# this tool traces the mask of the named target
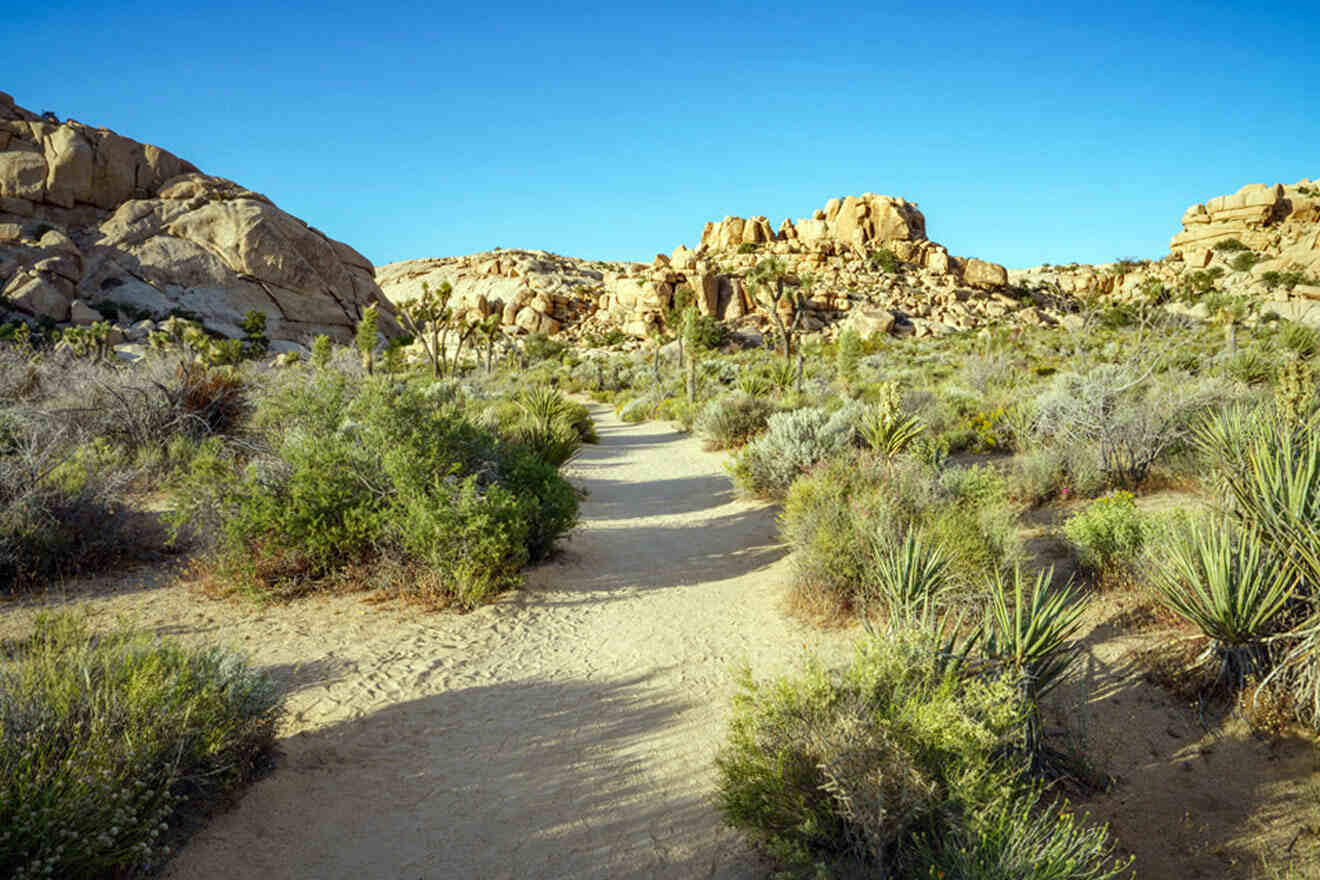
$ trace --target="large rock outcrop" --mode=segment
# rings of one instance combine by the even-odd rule
[[[400,303],[418,294],[424,281],[434,287],[449,281],[461,317],[499,312],[512,332],[562,332],[588,338],[618,330],[642,340],[668,325],[676,301],[687,297],[702,313],[740,328],[765,332],[773,321],[749,277],[760,260],[772,256],[784,266],[792,284],[814,280],[804,329],[832,336],[852,310],[866,308],[868,332],[935,334],[978,327],[993,320],[1010,320],[1021,311],[1031,323],[1053,320],[1006,293],[1007,272],[996,263],[950,256],[944,247],[926,238],[924,217],[913,202],[871,194],[831,200],[810,218],[784,221],[776,232],[765,217],[733,218],[706,224],[696,250],[681,245],[669,255],[657,255],[651,263],[584,261],[536,251],[497,251],[461,257],[408,261],[380,267],[376,277],[387,297]]]
[[[61,323],[88,312],[195,316],[210,330],[230,336],[242,335],[238,324],[249,310],[265,311],[269,338],[303,343],[320,332],[347,341],[363,307],[380,302],[384,333],[398,333],[391,307],[374,281],[372,264],[360,254],[276,207],[270,200],[231,181],[201,173],[196,167],[164,150],[71,120],[62,123],[19,107],[4,92],[0,95],[0,309]]]
[[[1272,186],[1253,184],[1245,186],[1233,194],[1220,196],[1190,207],[1182,217],[1183,230],[1172,238],[1169,249],[1173,257],[1195,267],[1206,267],[1215,245],[1234,238],[1253,251],[1264,255],[1271,264],[1257,271],[1281,270],[1314,271],[1320,274],[1320,183],[1304,179],[1293,185],[1276,184]]]

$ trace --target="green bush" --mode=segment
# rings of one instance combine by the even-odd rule
[[[1114,862],[1106,829],[1081,827],[1047,805],[1036,815],[1040,793],[1022,780],[1004,758],[1023,721],[1021,694],[1008,677],[964,677],[945,643],[918,629],[894,628],[882,637],[862,641],[852,664],[833,672],[813,663],[802,676],[758,683],[745,671],[734,703],[728,740],[717,756],[718,802],[727,823],[752,834],[793,877],[845,876],[983,878],[1018,877],[1084,880],[1117,876],[1125,867]],[[935,866],[958,868],[942,875]]]
[[[1213,246],[1213,250],[1227,253],[1242,252],[1249,251],[1248,246],[1243,243],[1238,239],[1234,238],[1230,238],[1219,241]]]
[[[1259,255],[1249,252],[1243,252],[1234,257],[1230,262],[1230,266],[1233,270],[1241,272],[1247,271],[1258,262],[1262,259]]]
[[[254,422],[264,428],[269,451],[249,460],[237,460],[216,447],[196,459],[172,518],[174,528],[195,527],[216,534],[215,564],[232,582],[260,596],[287,596],[333,582],[351,568],[388,560],[403,566],[384,586],[423,599],[471,607],[517,582],[520,567],[543,558],[576,521],[577,497],[543,450],[528,442],[506,442],[472,424],[457,401],[435,402],[424,389],[375,378],[359,383],[325,372],[303,386],[286,389],[265,400]]]
[[[527,336],[523,342],[523,352],[530,364],[534,364],[544,361],[558,360],[569,348],[568,343],[562,340],[553,338],[541,333],[535,333]]]
[[[749,442],[766,429],[769,419],[775,412],[775,406],[766,399],[737,391],[712,399],[701,410],[694,423],[694,429],[704,439],[706,448],[711,450],[736,449]]]
[[[794,550],[795,577],[792,595],[807,609],[829,615],[859,611],[868,597],[881,597],[892,591],[879,580],[887,577],[882,559],[900,552],[911,535],[920,531],[925,547],[936,548],[942,560],[940,580],[964,591],[980,588],[987,578],[1006,568],[1020,555],[1015,519],[996,487],[966,488],[966,495],[952,492],[912,459],[881,460],[863,453],[831,458],[791,484],[780,519],[782,537]],[[979,481],[979,475],[965,480],[968,487]]]
[[[264,765],[273,746],[282,700],[270,680],[221,649],[187,650],[146,635],[121,630],[93,636],[79,619],[65,615],[39,618],[34,633],[11,649],[8,663],[0,667],[0,875],[17,878],[93,878],[151,871],[166,859],[178,827],[187,817],[204,813],[218,800],[250,780]]]
[[[895,253],[888,248],[881,248],[872,252],[869,259],[870,268],[892,274],[897,273],[901,268],[901,262]]]
[[[1070,517],[1064,524],[1065,535],[1077,549],[1083,565],[1103,581],[1127,574],[1142,552],[1149,529],[1147,520],[1136,506],[1134,497],[1130,492],[1117,491],[1095,501],[1082,511]]]

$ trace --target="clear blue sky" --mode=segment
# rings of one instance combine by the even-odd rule
[[[555,3],[373,4],[325,2],[150,4],[68,2],[7,4],[0,41],[8,92],[23,106],[106,127],[171,150],[210,173],[234,179],[379,262],[507,247],[543,248],[573,256],[646,260],[681,243],[694,247],[704,221],[727,215],[806,216],[832,196],[869,191],[909,198],[923,208],[930,236],[957,253],[1014,265],[1161,256],[1186,206],[1250,183],[1320,177],[1320,8],[1314,3],[965,3],[748,6],[721,2],[573,5]]]

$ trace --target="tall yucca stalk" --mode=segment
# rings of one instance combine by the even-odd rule
[[[919,533],[914,530],[908,532],[902,541],[879,540],[873,551],[873,562],[870,581],[876,598],[884,603],[888,612],[909,614],[919,602],[937,597],[949,584],[950,559],[943,548],[937,544],[927,544]]]
[[[1059,590],[1052,589],[1053,568],[1038,572],[1028,591],[1021,566],[1017,564],[1008,578],[998,571],[990,583],[990,602],[986,621],[982,628],[982,650],[985,657],[1005,674],[1015,677],[1025,708],[1023,744],[1033,772],[1041,770],[1045,752],[1042,721],[1039,710],[1039,699],[1059,683],[1080,650],[1080,646],[1074,639],[1080,628],[1080,617],[1085,605],[1081,596],[1070,584]]]
[[[1218,520],[1181,531],[1169,541],[1157,570],[1156,583],[1163,605],[1197,626],[1212,642],[1203,658],[1206,662],[1218,659],[1220,666],[1217,680],[1235,688],[1241,686],[1247,677],[1261,678],[1269,669],[1269,653],[1266,639],[1276,630],[1278,617],[1290,597],[1294,580],[1291,569],[1264,545],[1256,534],[1235,528],[1226,521]]]

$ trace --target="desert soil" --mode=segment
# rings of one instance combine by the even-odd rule
[[[820,631],[783,613],[791,563],[777,537],[774,508],[735,498],[719,456],[661,424],[622,425],[605,407],[593,407],[602,443],[584,449],[567,473],[586,492],[582,523],[559,558],[529,573],[527,588],[466,616],[367,602],[359,595],[322,597],[269,608],[206,598],[175,571],[155,567],[69,585],[40,597],[0,604],[0,637],[18,635],[42,607],[76,603],[107,624],[122,617],[185,642],[237,646],[290,692],[276,769],[199,832],[166,869],[166,878],[747,878],[767,876],[767,867],[738,835],[722,827],[712,800],[714,754],[722,741],[734,675],[747,662],[759,677],[793,669],[808,652],[841,659],[855,633]],[[1128,635],[1121,598],[1097,602],[1078,675],[1054,697],[1051,713],[1062,741],[1082,739],[1096,770],[1116,779],[1111,791],[1085,798],[1083,806],[1112,824],[1124,851],[1136,853],[1141,878],[1255,877],[1262,851],[1279,868],[1314,850],[1309,828],[1320,828],[1315,745],[1297,736],[1261,741],[1234,723],[1200,725],[1194,710],[1145,681],[1131,649],[1177,634]]]

